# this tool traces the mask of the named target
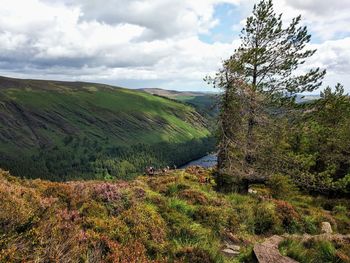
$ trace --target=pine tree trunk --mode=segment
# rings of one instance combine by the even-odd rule
[[[252,85],[253,91],[250,98],[250,103],[248,117],[247,133],[246,140],[247,138],[246,147],[246,152],[245,161],[247,165],[249,165],[253,164],[254,160],[253,151],[254,137],[255,117],[255,95],[257,80],[257,65],[254,65],[253,74],[253,78]]]
[[[226,141],[226,137],[229,132],[229,123],[226,115],[229,111],[228,102],[229,104],[228,93],[228,89],[226,89],[223,100],[222,109],[220,119],[221,117],[221,136],[222,136],[219,148],[218,157],[218,161],[217,166],[219,171],[220,171],[224,170],[227,165],[228,159],[227,147],[228,142]]]

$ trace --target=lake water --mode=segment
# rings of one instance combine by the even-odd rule
[[[215,166],[217,163],[217,155],[216,154],[212,154],[205,156],[201,158],[190,162],[179,168],[184,169],[190,166],[200,166],[205,168],[209,168]]]

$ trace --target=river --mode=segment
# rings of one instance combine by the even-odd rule
[[[190,166],[200,166],[205,168],[209,168],[215,166],[217,163],[217,155],[215,154],[210,154],[208,155],[203,157],[196,160],[190,162],[180,167],[182,169],[184,169]]]

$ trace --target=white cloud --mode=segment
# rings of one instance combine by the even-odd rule
[[[217,42],[209,44],[199,40],[199,34],[208,33],[219,21],[214,16],[215,6],[221,3],[229,3],[237,5],[244,14],[249,15],[254,1],[249,0],[106,0],[102,2],[98,0],[0,0],[0,73],[15,76],[99,81],[111,83],[128,83],[132,86],[144,87],[150,85],[171,88],[199,88],[205,85],[202,79],[205,75],[215,72],[219,67],[222,59],[228,58],[239,42],[225,43]],[[324,7],[316,1],[277,0],[275,5],[278,12],[283,11],[288,18],[302,12],[313,32],[325,39],[331,40],[340,32],[350,32],[346,27],[350,13],[346,1],[334,0],[335,5],[324,14]],[[348,38],[319,43],[316,62],[328,68],[332,78],[340,77],[349,70]],[[330,15],[337,10],[338,16]],[[327,16],[327,20],[321,18]]]
[[[198,32],[204,32],[217,22],[213,17],[214,5],[220,1],[207,0],[200,4],[196,1],[106,1],[103,6],[99,1],[81,1],[59,2],[32,0],[23,1],[19,0],[2,0],[4,8],[0,8],[0,69],[6,73],[11,72],[17,75],[29,74],[35,76],[40,76],[44,75],[63,78],[106,80],[128,79],[161,80],[181,79],[186,80],[196,79],[200,80],[209,72],[216,70],[221,59],[228,57],[232,49],[230,44],[215,43],[211,45],[201,42],[198,38]]]
[[[214,10],[214,6],[219,3],[228,3],[237,4],[240,0],[175,0],[105,0],[102,4],[100,0],[55,0],[55,2],[63,2],[70,6],[81,9],[82,14],[80,19],[87,21],[95,20],[109,24],[129,23],[141,26],[146,28],[145,36],[149,38],[167,38],[176,35],[184,35],[207,32],[211,28],[218,22],[213,18]],[[53,0],[45,0],[48,3]]]
[[[277,11],[285,14],[289,18],[296,16],[301,14],[303,19],[318,39],[325,40],[332,39],[344,34],[349,34],[350,14],[350,2],[347,0],[334,0],[330,1],[308,0],[277,0],[276,5]]]
[[[311,65],[316,67],[327,68],[327,74],[324,82],[326,86],[327,85],[334,86],[337,82],[344,84],[350,92],[349,86],[350,82],[350,54],[349,50],[350,42],[350,37],[338,40],[332,40],[319,44],[311,45],[318,50],[315,55],[310,61]]]

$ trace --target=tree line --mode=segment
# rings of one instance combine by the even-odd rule
[[[28,157],[0,159],[0,165],[6,169],[10,169],[11,173],[17,176],[29,178],[38,178],[56,181],[61,181],[85,179],[131,179],[143,173],[146,167],[151,166],[158,168],[175,165],[179,166],[195,159],[197,159],[214,150],[216,141],[214,137],[208,137],[201,139],[195,139],[182,143],[163,142],[155,144],[144,144],[140,143],[129,146],[110,145],[104,146],[95,141],[90,141],[86,138],[72,137],[66,137],[62,146],[57,146],[41,151]]]

